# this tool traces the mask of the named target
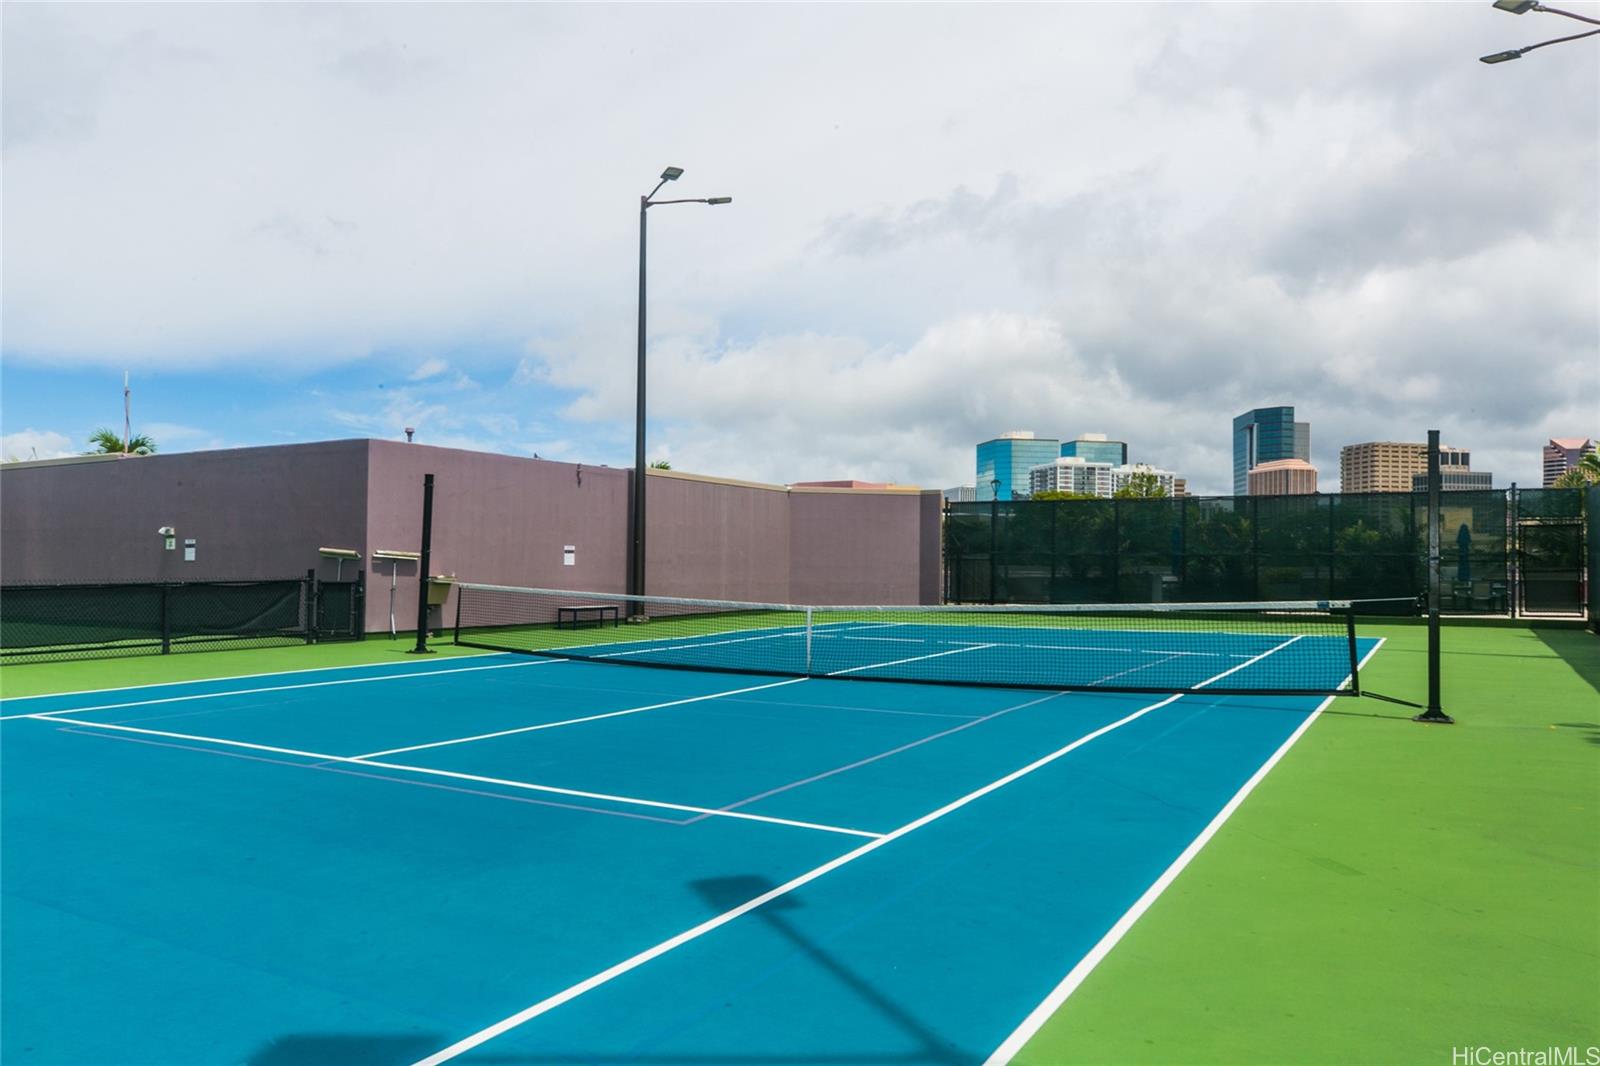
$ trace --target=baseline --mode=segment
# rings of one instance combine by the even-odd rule
[[[22,712],[0,716],[0,721],[60,714],[74,714],[131,707],[148,706],[255,694],[400,680],[411,680],[454,674],[550,665],[572,661],[558,658],[548,658],[530,661],[525,660],[489,665],[453,668],[385,675],[211,692],[60,709],[44,712]]]
[[[350,756],[344,756],[199,735],[58,717],[41,713],[22,717],[72,727],[72,731],[99,729],[288,755],[320,762],[379,768],[423,775],[449,778],[518,789],[621,804],[671,810],[710,817],[723,817],[875,839],[884,835],[872,831],[735,811],[553,786]]]

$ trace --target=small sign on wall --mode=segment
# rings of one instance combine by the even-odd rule
[[[575,557],[576,549],[574,545],[565,545],[563,549],[563,566],[575,566]]]
[[[184,561],[189,562],[195,561],[196,557],[196,538],[187,538],[184,542]]]

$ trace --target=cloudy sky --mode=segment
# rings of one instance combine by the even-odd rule
[[[686,169],[674,196],[735,196],[731,206],[674,205],[650,211],[650,455],[691,471],[779,482],[846,476],[940,487],[973,482],[974,443],[1015,427],[1064,438],[1095,430],[1130,441],[1133,458],[1176,469],[1199,492],[1229,491],[1229,419],[1249,407],[1291,402],[1309,422],[1325,489],[1336,487],[1339,444],[1417,438],[1435,426],[1502,482],[1536,482],[1545,437],[1600,435],[1600,46],[1574,41],[1492,68],[1475,57],[1582,29],[1553,14],[1508,15],[1484,3],[1144,5],[452,6],[4,5],[2,448],[20,458],[76,451],[96,426],[121,426],[121,372],[133,373],[135,428],[174,450],[417,432],[423,442],[625,466],[632,461],[638,200],[666,164]]]

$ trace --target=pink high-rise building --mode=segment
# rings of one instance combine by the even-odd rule
[[[1589,438],[1551,438],[1543,448],[1543,486],[1549,487],[1568,470],[1576,466],[1583,454],[1597,452],[1597,442]]]

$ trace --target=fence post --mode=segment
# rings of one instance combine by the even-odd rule
[[[1331,494],[1327,496],[1328,516],[1327,561],[1327,591],[1326,598],[1331,601],[1335,598],[1336,583],[1334,570],[1336,549],[1336,532],[1335,507],[1338,496]]]
[[[991,605],[997,603],[997,541],[998,519],[998,488],[992,494],[990,511],[991,527],[989,561],[989,601]]]
[[[1258,602],[1262,600],[1260,580],[1259,531],[1259,497],[1253,496],[1246,496],[1249,503],[1248,509],[1250,516],[1252,576],[1252,598]]]
[[[1110,547],[1110,562],[1111,566],[1110,585],[1110,603],[1120,603],[1120,534],[1122,501],[1112,497],[1112,531]]]
[[[1513,482],[1510,487],[1507,502],[1505,540],[1506,548],[1504,560],[1506,568],[1510,617],[1514,619],[1519,617],[1519,606],[1522,594],[1520,499],[1517,484]]]
[[[365,634],[365,569],[359,569],[357,575],[357,580],[352,592],[352,614],[351,625],[354,638],[358,641],[363,641]]]
[[[1063,602],[1057,595],[1057,585],[1058,575],[1056,542],[1057,532],[1057,520],[1062,501],[1052,501],[1047,504],[1050,510],[1050,577],[1047,596],[1048,602],[1054,603]]]
[[[160,586],[159,607],[159,619],[161,646],[161,654],[170,654],[169,584],[164,583]]]
[[[316,574],[316,569],[307,569],[305,580],[305,590],[307,617],[305,642],[309,644],[316,643],[318,636],[318,615],[320,607],[318,600],[318,592]]]

